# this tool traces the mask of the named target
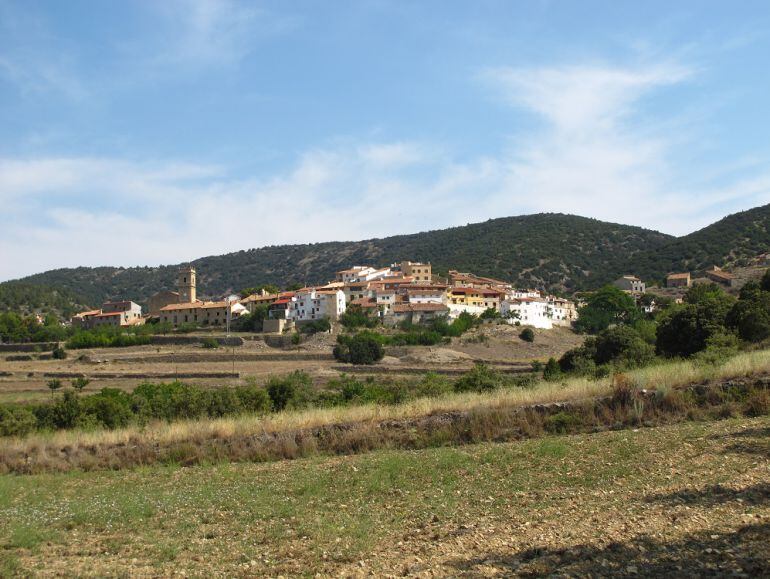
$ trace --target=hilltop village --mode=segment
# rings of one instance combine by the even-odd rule
[[[105,325],[128,326],[158,321],[172,325],[223,326],[260,306],[266,306],[268,314],[264,324],[264,332],[279,333],[300,325],[324,319],[334,322],[350,307],[358,308],[381,320],[384,325],[396,325],[404,321],[419,324],[441,317],[451,320],[463,313],[479,315],[490,310],[511,323],[548,330],[556,326],[570,326],[577,318],[577,305],[573,301],[529,289],[516,289],[508,282],[451,270],[445,278],[434,274],[430,263],[403,261],[387,267],[355,266],[337,272],[334,280],[322,285],[275,293],[265,291],[218,301],[204,301],[197,298],[196,268],[187,265],[179,270],[176,291],[161,291],[150,297],[147,303],[147,312],[143,312],[140,305],[128,300],[106,302],[101,309],[82,312],[74,316],[71,321],[74,327],[91,328]]]
[[[79,313],[70,320],[74,327],[90,329],[101,326],[129,326],[158,321],[173,326],[224,326],[261,306],[268,307],[262,330],[267,333],[281,333],[302,325],[325,319],[335,323],[348,308],[358,308],[390,327],[405,322],[420,324],[442,317],[450,321],[463,313],[479,316],[487,312],[510,323],[548,330],[556,326],[570,327],[577,319],[580,302],[546,294],[537,290],[516,288],[504,281],[450,269],[446,277],[435,274],[430,263],[403,261],[383,268],[358,265],[336,272],[335,279],[323,285],[278,292],[260,291],[249,295],[233,296],[225,300],[208,301],[197,298],[196,268],[188,264],[178,271],[177,291],[161,291],[148,298],[146,312],[139,304],[128,300],[107,302],[99,309]],[[730,291],[746,281],[714,265],[696,278],[689,272],[668,274],[664,287],[648,287],[642,279],[633,275],[625,275],[614,281],[613,285],[634,297],[641,308],[650,313],[656,309],[656,302],[665,299],[680,302],[684,291],[695,283],[718,283]]]

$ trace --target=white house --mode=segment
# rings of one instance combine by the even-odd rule
[[[316,320],[326,318],[332,321],[337,320],[346,309],[345,293],[341,290],[317,290],[313,288],[305,288],[295,292],[294,296],[288,304],[286,315],[287,319],[292,319],[297,322]]]
[[[541,329],[552,329],[554,324],[553,315],[553,307],[545,299],[539,298],[521,298],[511,300],[505,299],[501,305],[501,312],[504,317],[508,317],[510,323],[518,323],[535,327]]]
[[[577,318],[577,308],[574,302],[566,299],[553,296],[548,296],[545,301],[550,305],[552,312],[552,320],[554,325],[565,326],[570,326]]]
[[[448,300],[446,285],[427,285],[416,284],[409,286],[405,286],[399,289],[399,292],[406,297],[409,303],[418,304],[425,304],[429,303],[438,304],[446,304]]]
[[[338,281],[346,283],[358,281],[364,276],[376,270],[369,266],[354,266],[345,270],[337,271],[335,278]]]

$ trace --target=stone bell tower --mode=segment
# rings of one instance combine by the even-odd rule
[[[177,284],[179,295],[179,303],[191,303],[196,301],[196,270],[192,265],[182,266],[179,271]]]

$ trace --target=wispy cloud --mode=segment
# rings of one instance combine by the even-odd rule
[[[690,80],[697,72],[684,66],[667,64],[642,67],[578,66],[486,70],[481,78],[508,105],[532,115],[532,127],[511,137],[509,148],[494,155],[457,161],[446,147],[427,142],[347,142],[311,149],[300,155],[292,168],[279,174],[234,178],[226,167],[174,162],[140,162],[109,158],[0,159],[0,198],[5,210],[0,216],[0,280],[53,267],[110,264],[128,265],[172,263],[212,254],[273,244],[367,238],[463,224],[495,217],[545,211],[573,213],[680,233],[692,231],[731,212],[770,201],[770,172],[760,158],[745,166],[731,159],[717,185],[694,186],[695,179],[676,164],[676,149],[696,137],[667,129],[677,126],[675,114],[652,125],[644,112],[644,100],[661,90]],[[741,165],[740,180],[731,168]]]
[[[158,65],[171,65],[189,68],[207,68],[213,66],[227,66],[236,65],[257,47],[258,42],[266,37],[292,29],[296,24],[296,20],[289,17],[272,13],[258,3],[233,0],[175,0],[154,5],[154,9],[158,11],[166,21],[163,36],[158,47],[159,52],[153,56],[152,61]]]

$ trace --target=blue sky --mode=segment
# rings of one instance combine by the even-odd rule
[[[136,2],[0,1],[0,281],[58,267],[85,265],[155,265],[274,244],[369,238],[453,226],[497,217],[542,212],[566,212],[684,235],[730,213],[770,202],[770,5],[766,2],[415,1],[253,2],[178,0]]]

